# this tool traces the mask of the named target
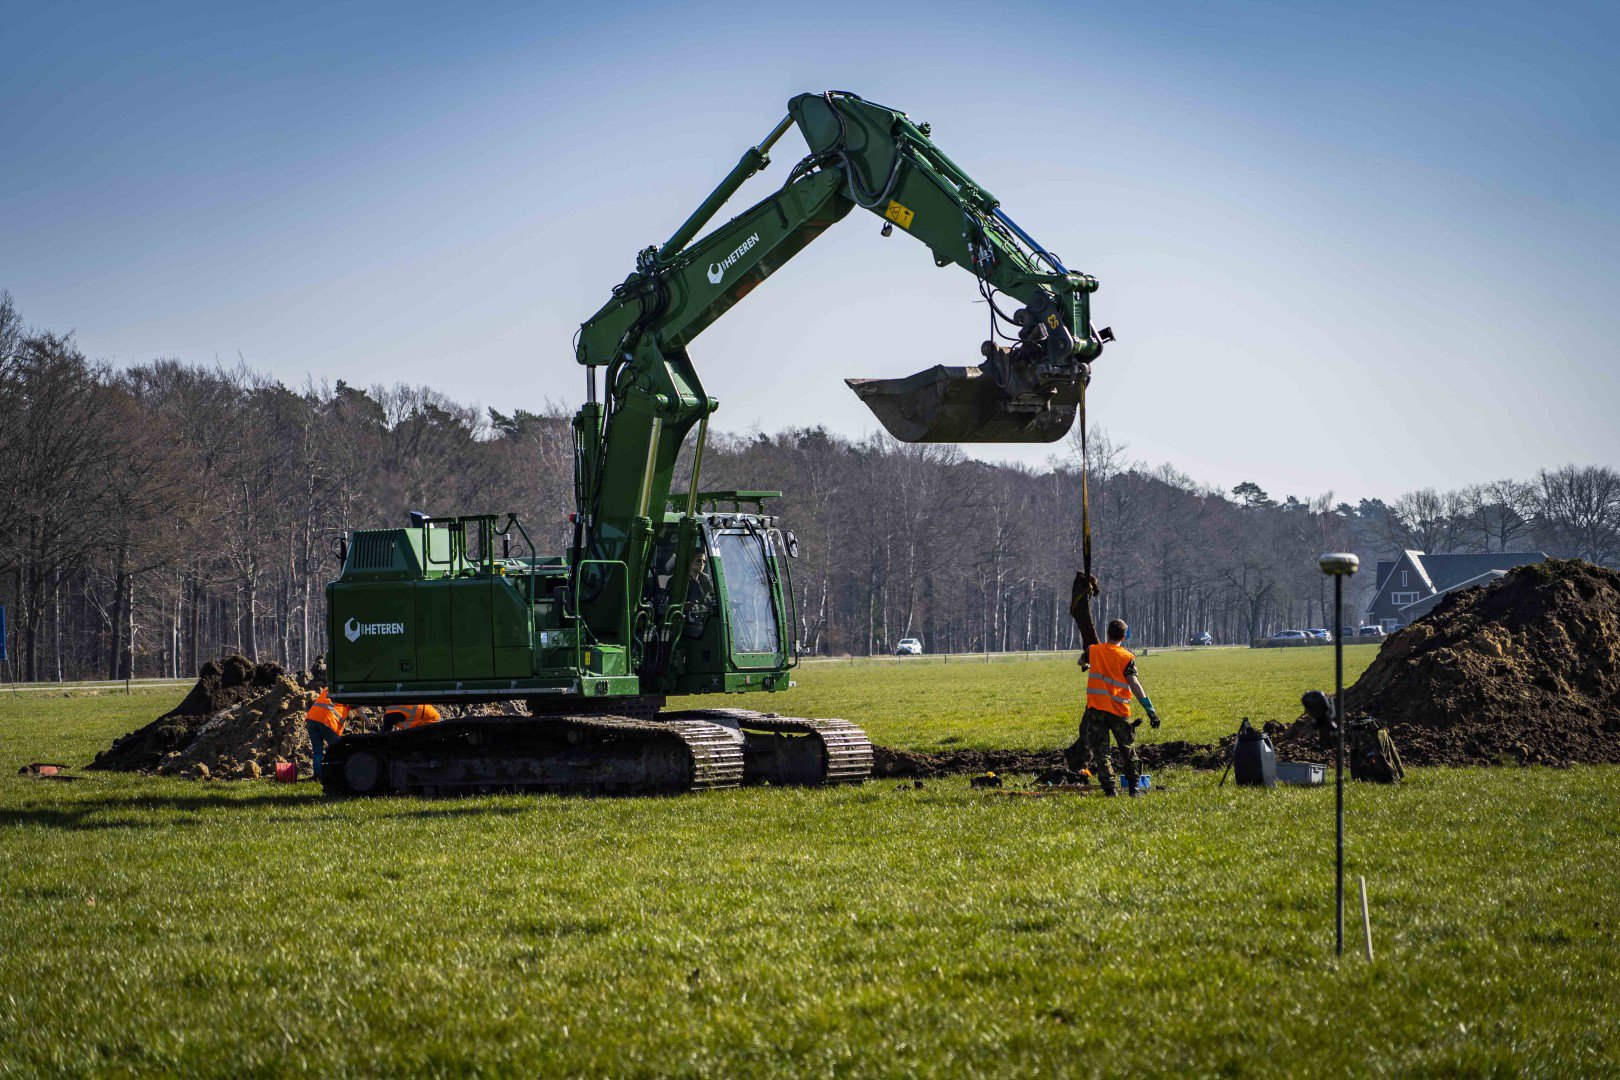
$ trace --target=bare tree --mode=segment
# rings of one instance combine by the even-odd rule
[[[1539,494],[1537,516],[1538,527],[1548,536],[1551,545],[1572,556],[1600,563],[1610,562],[1620,557],[1620,475],[1609,467],[1568,465],[1553,471],[1544,470],[1538,474]]]

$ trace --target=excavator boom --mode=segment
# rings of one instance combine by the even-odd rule
[[[798,95],[789,102],[788,114],[735,168],[664,246],[643,251],[635,272],[583,326],[576,355],[582,364],[609,368],[647,337],[667,351],[682,347],[825,230],[858,206],[885,219],[885,235],[897,227],[926,244],[937,265],[968,269],[1006,332],[1005,345],[992,339],[980,346],[980,366],[937,366],[909,378],[846,380],[893,434],[904,441],[1039,442],[1059,439],[1072,424],[1080,384],[1110,333],[1092,329],[1088,300],[1098,283],[1088,275],[1071,272],[1003,212],[998,201],[933,144],[928,125],[914,124],[905,114],[843,92]],[[792,170],[782,188],[695,242],[693,238],[746,180],[769,164],[768,152],[792,125],[800,128],[810,152]],[[1005,317],[995,302],[998,293],[1018,301],[1017,310]]]
[[[715,190],[663,245],[646,248],[606,304],[582,324],[575,357],[588,371],[589,400],[575,424],[580,444],[576,546],[594,559],[625,560],[630,582],[638,581],[651,535],[636,529],[666,503],[682,444],[715,409],[686,350],[691,341],[828,228],[859,207],[925,244],[936,264],[967,269],[1006,337],[980,344],[978,365],[936,366],[909,377],[846,380],[893,436],[907,442],[1050,442],[1062,437],[1073,423],[1082,387],[1111,332],[1092,328],[1089,304],[1097,279],[1071,271],[1007,216],[995,198],[933,144],[928,125],[849,93],[832,91],[791,98],[786,117],[743,156]],[[796,125],[809,149],[774,192],[703,235],[698,235],[745,182],[770,164],[769,151]],[[596,397],[597,371],[603,372],[601,401]]]

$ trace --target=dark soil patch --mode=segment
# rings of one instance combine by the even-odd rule
[[[198,681],[179,705],[161,718],[209,716],[263,693],[284,674],[284,670],[275,663],[257,663],[244,656],[233,654],[204,664],[199,672]]]
[[[1431,613],[1386,640],[1371,666],[1346,693],[1346,713],[1352,716],[1373,715],[1384,721],[1406,765],[1565,765],[1577,763],[1620,763],[1620,574],[1580,561],[1552,560],[1517,568],[1491,585],[1461,590],[1441,602]],[[1303,721],[1273,737],[1280,756],[1321,761],[1329,753]]]
[[[1052,770],[1077,769],[1085,764],[1077,743],[1065,750],[1035,751],[999,750],[962,750],[925,754],[874,745],[874,774],[876,778],[926,778],[994,771],[999,774],[1026,773],[1042,774]],[[1138,744],[1138,757],[1144,770],[1169,767],[1219,768],[1224,766],[1230,743],[1228,739],[1225,745],[1200,745],[1182,741]],[[1116,771],[1123,771],[1123,762],[1116,747],[1112,754]]]

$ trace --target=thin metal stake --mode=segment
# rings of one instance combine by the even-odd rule
[[[1342,632],[1344,624],[1342,614],[1342,594],[1343,576],[1335,575],[1335,598],[1336,628],[1338,632],[1334,634],[1335,650],[1336,787],[1336,955],[1342,955],[1344,938],[1344,738],[1345,726],[1343,696]]]
[[[1365,944],[1367,958],[1369,962],[1373,960],[1374,956],[1371,931],[1367,889],[1364,875],[1360,875],[1361,902]]]

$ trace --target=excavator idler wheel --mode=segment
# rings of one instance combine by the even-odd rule
[[[379,794],[386,790],[386,762],[378,756],[365,750],[359,750],[352,754],[343,765],[343,778],[349,790],[358,795],[368,795]]]

